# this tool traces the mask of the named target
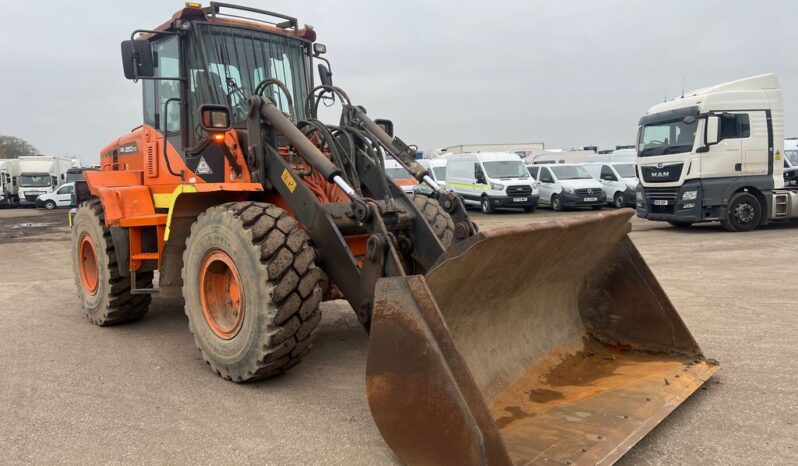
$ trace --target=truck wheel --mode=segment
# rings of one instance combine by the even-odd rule
[[[551,206],[552,210],[557,211],[562,211],[563,209],[559,196],[555,194],[555,195],[552,196],[551,201]]]
[[[614,207],[619,208],[624,208],[626,204],[625,202],[625,198],[623,193],[616,193],[613,198],[613,203]]]
[[[727,208],[726,213],[721,222],[723,228],[728,231],[735,232],[742,232],[751,231],[756,228],[760,221],[762,213],[760,204],[755,196],[747,192],[739,192],[732,196]]]
[[[121,275],[109,229],[105,225],[103,209],[99,200],[93,200],[78,207],[73,221],[72,240],[73,270],[79,298],[89,320],[97,325],[104,326],[127,322],[139,319],[147,312],[151,299],[151,295],[133,295],[130,291],[130,277]],[[152,288],[153,272],[139,272],[136,277],[136,288]]]
[[[51,200],[49,200],[44,203],[44,207],[48,210],[52,210],[56,209],[57,206],[55,202]]]
[[[450,216],[443,208],[436,199],[420,195],[411,195],[410,197],[415,205],[422,213],[426,221],[432,228],[435,234],[447,250],[451,246],[454,235],[454,223]]]
[[[483,196],[481,200],[481,209],[484,214],[492,214],[494,211],[493,205],[491,204],[489,199],[487,196]]]
[[[315,265],[315,253],[297,222],[282,209],[268,203],[254,202],[238,202],[211,207],[200,214],[192,226],[183,257],[183,293],[190,329],[203,358],[217,374],[226,379],[241,382],[261,379],[281,373],[300,362],[310,349],[321,315],[319,309],[322,294],[319,284],[320,274]]]

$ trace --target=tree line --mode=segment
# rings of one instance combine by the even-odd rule
[[[35,147],[25,140],[19,137],[0,135],[0,159],[7,159],[16,158],[20,156],[31,156],[42,155]]]

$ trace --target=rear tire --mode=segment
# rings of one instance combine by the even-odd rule
[[[454,223],[450,215],[443,208],[436,199],[420,195],[410,195],[411,200],[423,215],[425,219],[445,248],[447,249],[451,246],[454,236]]]
[[[760,222],[762,213],[761,205],[758,200],[753,194],[746,192],[738,192],[732,196],[727,208],[726,213],[721,222],[724,229],[731,232],[745,232],[754,230]]]
[[[203,358],[217,374],[226,379],[241,382],[257,380],[279,374],[299,363],[310,350],[321,315],[319,310],[322,294],[319,284],[320,274],[315,265],[315,253],[297,222],[282,209],[268,203],[252,202],[238,202],[211,207],[199,215],[191,228],[183,258],[183,291],[190,330]]]
[[[487,196],[483,196],[481,200],[481,209],[484,214],[491,214],[494,212],[494,208],[489,199]]]
[[[613,198],[613,204],[615,208],[624,208],[626,205],[625,198],[623,193],[616,193]]]
[[[551,201],[551,206],[552,210],[557,211],[562,211],[563,209],[560,198],[560,197],[556,194],[552,196]]]
[[[110,231],[105,225],[103,209],[99,200],[93,200],[79,206],[74,217],[72,231],[72,246],[73,268],[79,298],[85,313],[90,321],[100,326],[105,326],[138,320],[147,312],[151,299],[150,295],[132,295],[130,291],[130,276],[121,276]],[[136,288],[152,288],[153,272],[138,272]]]

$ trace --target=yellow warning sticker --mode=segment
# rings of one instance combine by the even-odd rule
[[[284,183],[288,189],[290,193],[293,193],[297,186],[296,182],[291,175],[287,168],[281,173],[281,178]]]
[[[781,154],[779,150],[777,150],[775,156],[775,160],[777,161],[781,160]]]

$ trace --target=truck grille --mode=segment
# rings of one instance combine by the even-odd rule
[[[39,194],[34,194],[32,195],[25,195],[25,197],[26,201],[33,202],[39,197]]]
[[[679,188],[645,188],[645,194],[649,212],[661,214],[672,214],[674,211],[679,192]],[[655,205],[654,200],[664,200],[668,201],[668,205]]]
[[[598,188],[585,188],[583,189],[577,189],[575,190],[575,194],[579,196],[589,196],[596,197],[600,195],[602,191],[602,189]]]
[[[509,186],[506,191],[508,196],[517,197],[524,197],[532,195],[532,189],[530,186],[520,185],[515,186]]]

